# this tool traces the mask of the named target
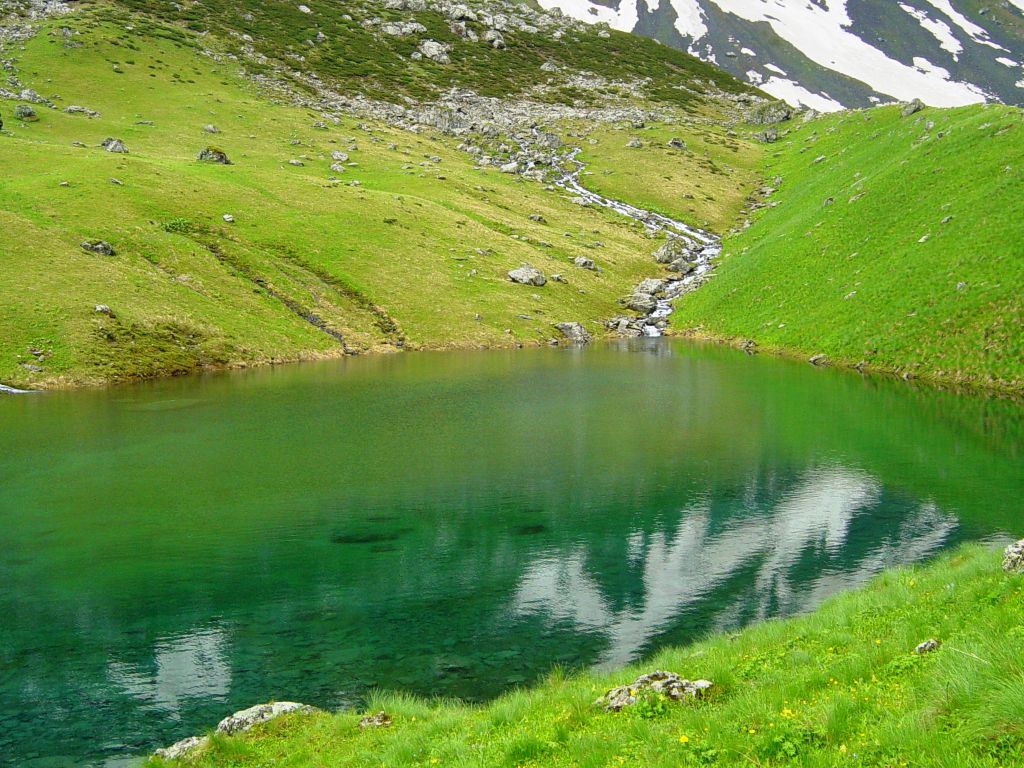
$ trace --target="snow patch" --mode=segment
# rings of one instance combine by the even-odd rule
[[[601,22],[607,23],[611,28],[621,31],[630,32],[635,28],[639,20],[637,5],[637,0],[622,0],[618,8],[610,8],[592,3],[588,0],[540,0],[540,4],[546,11],[558,7],[568,16],[591,24]]]
[[[756,70],[748,70],[746,73],[747,81],[755,85],[760,85],[764,80],[764,75]]]
[[[694,44],[708,33],[708,29],[704,12],[700,5],[699,0],[669,0],[678,17],[674,25],[679,34],[684,37],[690,37]]]
[[[743,54],[749,56],[756,56],[756,52],[749,48],[744,47],[739,51]]]
[[[1012,68],[1016,67],[1021,66],[1019,63],[1007,57],[997,57],[995,60],[1000,63],[1007,67]],[[1024,0],[1021,1],[1024,2]]]
[[[776,65],[771,63],[764,64],[765,68],[778,74],[783,76],[787,76],[787,72]]]
[[[1000,50],[1007,50],[988,39],[989,33],[983,28],[972,22],[953,8],[949,0],[926,0],[933,6],[945,14],[950,20],[971,37],[976,42]]]
[[[713,0],[719,8],[752,22],[767,22],[778,36],[793,45],[814,62],[864,82],[876,91],[904,100],[919,98],[935,106],[954,106],[985,101],[985,94],[972,85],[925,72],[892,59],[851,32],[852,20],[846,11],[846,0],[831,0],[825,7],[811,3],[776,2],[769,4],[759,0]],[[949,0],[928,0],[934,4]]]
[[[802,105],[823,112],[832,112],[842,110],[844,106],[825,94],[818,94],[810,91],[794,81],[776,76],[772,76],[760,86],[761,90],[794,106]]]
[[[942,21],[932,19],[923,11],[900,2],[900,8],[919,22],[920,26],[933,35],[939,43],[941,48],[949,52],[953,55],[954,60],[958,60],[958,56],[963,50],[963,45],[953,33],[948,24]]]

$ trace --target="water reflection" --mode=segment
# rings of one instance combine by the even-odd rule
[[[711,631],[802,610],[894,563],[915,561],[947,545],[1017,527],[1023,490],[1024,418],[1013,406],[928,393],[724,350],[698,350],[656,338],[603,347],[496,354],[391,356],[97,392],[0,401],[4,448],[0,456],[0,759],[22,766],[104,765],[210,727],[228,712],[260,701],[294,699],[330,708],[353,704],[375,687],[480,700],[543,677],[554,666],[616,665]]]
[[[109,661],[106,674],[112,686],[138,701],[140,705],[159,709],[167,716],[178,719],[186,699],[210,699],[224,701],[230,690],[231,674],[229,639],[227,632],[220,628],[206,628],[159,640],[152,649],[152,662],[145,665],[135,660]]]
[[[745,515],[719,529],[714,524],[713,499],[705,499],[683,510],[676,531],[634,529],[626,534],[628,561],[639,570],[642,593],[619,609],[603,593],[599,580],[588,567],[589,554],[581,543],[568,551],[547,553],[526,567],[513,600],[515,613],[526,616],[540,613],[553,622],[569,621],[577,631],[600,634],[608,644],[596,661],[597,666],[618,666],[636,659],[667,626],[739,573],[750,574],[740,600],[707,617],[709,631],[737,625],[741,603],[748,608],[743,620],[797,612],[812,607],[841,585],[859,584],[888,563],[913,561],[939,548],[958,526],[955,518],[940,513],[931,505],[923,505],[900,521],[898,531],[874,544],[856,563],[838,570],[828,569],[829,559],[843,550],[855,516],[877,512],[882,496],[881,485],[867,474],[838,467],[809,470],[786,496],[769,508],[762,505],[755,490],[746,495]],[[823,565],[814,577],[795,572],[795,565],[809,556]]]

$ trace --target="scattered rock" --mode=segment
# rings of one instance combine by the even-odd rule
[[[779,136],[777,128],[773,126],[767,128],[763,131],[755,134],[754,139],[765,143],[773,143],[777,141]]]
[[[390,727],[392,723],[392,718],[384,710],[372,715],[367,715],[361,718],[358,724],[359,729],[374,728],[379,728]]]
[[[656,308],[656,300],[649,294],[639,293],[635,293],[623,302],[627,307],[641,314],[648,315]]]
[[[545,277],[539,269],[527,264],[524,264],[518,268],[511,270],[507,273],[509,280],[515,283],[526,285],[543,286],[547,282]]]
[[[665,280],[656,278],[648,278],[641,281],[635,288],[635,293],[654,295],[663,289],[665,284]]]
[[[582,256],[577,256],[574,260],[574,265],[585,270],[597,271],[597,268],[592,259]]]
[[[918,655],[922,655],[938,650],[941,646],[941,641],[934,639],[929,639],[915,646],[914,653]]]
[[[346,162],[349,160],[349,156],[346,152],[338,150],[331,151],[331,159],[336,162]]]
[[[63,111],[68,114],[84,114],[90,118],[94,118],[99,117],[100,113],[82,106],[76,105],[71,105],[66,107],[65,107]]]
[[[109,305],[103,304],[97,304],[94,308],[94,313],[102,314],[113,317],[113,313]]]
[[[785,102],[779,101],[764,102],[753,109],[747,116],[748,122],[757,125],[770,125],[779,123],[788,120],[792,115],[792,110]]]
[[[296,159],[290,159],[288,162],[289,165],[296,167],[304,167],[305,163],[300,160]]]
[[[452,45],[444,44],[429,39],[421,42],[418,48],[418,50],[422,56],[437,63],[446,64],[450,63],[449,53]]]
[[[828,362],[828,357],[824,354],[820,353],[816,354],[809,358],[808,362],[813,365],[820,366],[826,365]]]
[[[203,127],[203,131],[210,134],[219,134],[220,132],[216,126],[212,124],[208,124]]]
[[[229,735],[246,731],[259,724],[266,722],[282,715],[298,712],[303,713],[311,713],[317,711],[314,707],[296,702],[275,702],[253,706],[235,713],[221,720],[216,729],[217,732]]]
[[[1002,564],[1003,570],[1009,572],[1015,572],[1019,573],[1024,572],[1024,538],[1010,545],[1005,549]]]
[[[219,164],[228,165],[232,164],[225,152],[219,148],[208,146],[200,151],[197,155],[197,161]]]
[[[685,242],[680,238],[669,236],[663,244],[653,254],[655,262],[662,264],[668,264],[680,258],[689,258],[690,253]]]
[[[483,37],[484,41],[489,43],[494,49],[501,50],[506,48],[506,44],[502,35],[498,30],[490,29],[485,32]]]
[[[81,243],[80,245],[84,250],[101,255],[111,256],[115,255],[115,250],[108,242],[100,240],[89,240]]]
[[[191,736],[177,742],[170,746],[155,751],[155,756],[166,760],[176,760],[187,757],[207,746],[209,742],[209,736]]]
[[[585,344],[591,342],[591,336],[581,324],[576,322],[563,322],[555,324],[555,328],[560,331],[565,338],[577,344]]]
[[[540,223],[546,223],[546,219],[542,215],[535,213],[528,215],[528,219],[535,222]]]
[[[233,223],[235,220],[234,216],[231,214],[224,214],[222,218],[227,223]]]
[[[910,102],[904,105],[901,111],[901,116],[905,118],[910,116],[924,109],[926,105],[919,99],[915,98]]]
[[[113,153],[128,153],[128,149],[122,140],[115,138],[106,138],[101,145],[106,151]]]
[[[671,148],[684,149],[686,148],[686,145],[682,138],[674,137],[667,142],[667,146]]]
[[[628,148],[641,148],[643,145],[640,139],[634,136],[635,137],[630,137],[625,146]]]
[[[631,684],[614,688],[598,699],[595,704],[602,707],[607,711],[617,712],[635,703],[639,694],[647,690],[660,694],[673,701],[696,700],[704,697],[709,689],[713,687],[713,683],[707,680],[690,681],[670,672],[657,670],[648,674],[640,676]]]
[[[25,122],[33,122],[38,121],[38,117],[34,109],[27,105],[19,104],[14,107],[14,117]]]

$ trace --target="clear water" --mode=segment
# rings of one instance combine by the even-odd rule
[[[230,711],[271,699],[294,699],[330,708],[355,704],[374,686],[482,700],[545,675],[553,666],[617,665],[709,632],[804,609],[892,564],[920,559],[957,542],[1022,531],[1024,423],[1020,405],[948,394],[659,338],[616,345],[514,352],[398,355],[177,380],[111,390],[0,398],[0,763],[21,766],[112,765],[211,726]]]

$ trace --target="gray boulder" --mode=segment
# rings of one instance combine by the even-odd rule
[[[83,114],[90,118],[94,118],[99,117],[99,112],[87,108],[79,105],[71,105],[66,107],[65,107],[63,111],[68,114]]]
[[[230,165],[231,162],[225,152],[215,147],[206,147],[199,152],[196,159],[201,162],[206,162],[226,165]]]
[[[38,120],[38,116],[33,108],[27,105],[19,104],[14,107],[14,117],[25,122],[34,122]]]
[[[643,692],[648,691],[663,695],[670,700],[675,701],[696,700],[704,697],[709,689],[713,688],[713,683],[707,680],[692,681],[684,679],[673,673],[660,670],[639,677],[631,684],[614,688],[598,699],[595,704],[602,707],[607,711],[617,712],[636,703],[637,699]]]
[[[757,125],[770,125],[779,123],[788,120],[792,115],[792,110],[785,102],[779,101],[773,101],[760,104],[750,111],[747,116],[748,122]]]
[[[671,272],[675,272],[685,276],[696,270],[696,264],[691,260],[692,256],[688,255],[674,260],[667,265],[666,269]]]
[[[580,323],[572,322],[562,322],[555,324],[554,328],[561,332],[564,337],[574,343],[581,344],[585,344],[591,342],[591,336]]]
[[[525,285],[542,286],[546,284],[546,279],[543,273],[531,265],[524,264],[518,268],[511,270],[507,273],[508,277],[512,282]]]
[[[640,148],[643,146],[641,140],[637,137],[634,136],[629,138],[625,146],[628,148]]]
[[[594,262],[589,258],[583,256],[579,256],[574,259],[574,265],[585,270],[597,271],[597,268]]]
[[[673,137],[667,142],[667,146],[671,148],[684,149],[686,148],[686,144],[682,139],[677,137]]]
[[[641,314],[650,314],[656,307],[656,301],[650,294],[636,293],[625,300],[625,305],[629,308]]]
[[[1011,572],[1024,573],[1024,538],[1010,545],[1005,549],[1002,564],[1003,571]]]
[[[428,39],[421,42],[418,49],[422,56],[437,63],[446,64],[450,63],[449,53],[451,49],[451,45],[440,43],[436,41]]]
[[[115,138],[106,138],[101,145],[106,151],[113,153],[128,153],[128,149],[122,140]]]
[[[108,242],[100,240],[89,240],[81,243],[81,247],[85,250],[100,255],[111,256],[115,255],[115,250]]]
[[[903,106],[901,110],[901,116],[905,118],[910,116],[924,109],[926,105],[919,99],[917,97]]]
[[[305,714],[318,711],[314,707],[296,702],[274,702],[254,706],[237,712],[221,720],[216,729],[218,733],[230,735],[250,730],[254,726],[271,720],[283,715],[297,712]]]
[[[483,37],[484,41],[488,43],[495,49],[500,50],[506,48],[506,43],[500,31],[494,29],[490,29],[485,32]]]
[[[647,278],[640,282],[635,289],[635,293],[652,295],[657,293],[663,289],[665,284],[664,280],[656,278]]]
[[[923,655],[938,650],[941,646],[941,641],[934,639],[929,639],[915,646],[914,653],[918,655]]]
[[[669,236],[663,244],[655,251],[653,255],[656,262],[662,264],[668,264],[680,258],[687,258],[691,255],[684,240],[675,237]]]
[[[220,132],[216,126],[212,124],[208,124],[203,127],[203,131],[210,134],[219,134]]]
[[[335,150],[331,152],[331,159],[336,162],[346,162],[349,160],[349,156],[346,152],[339,150]]]

